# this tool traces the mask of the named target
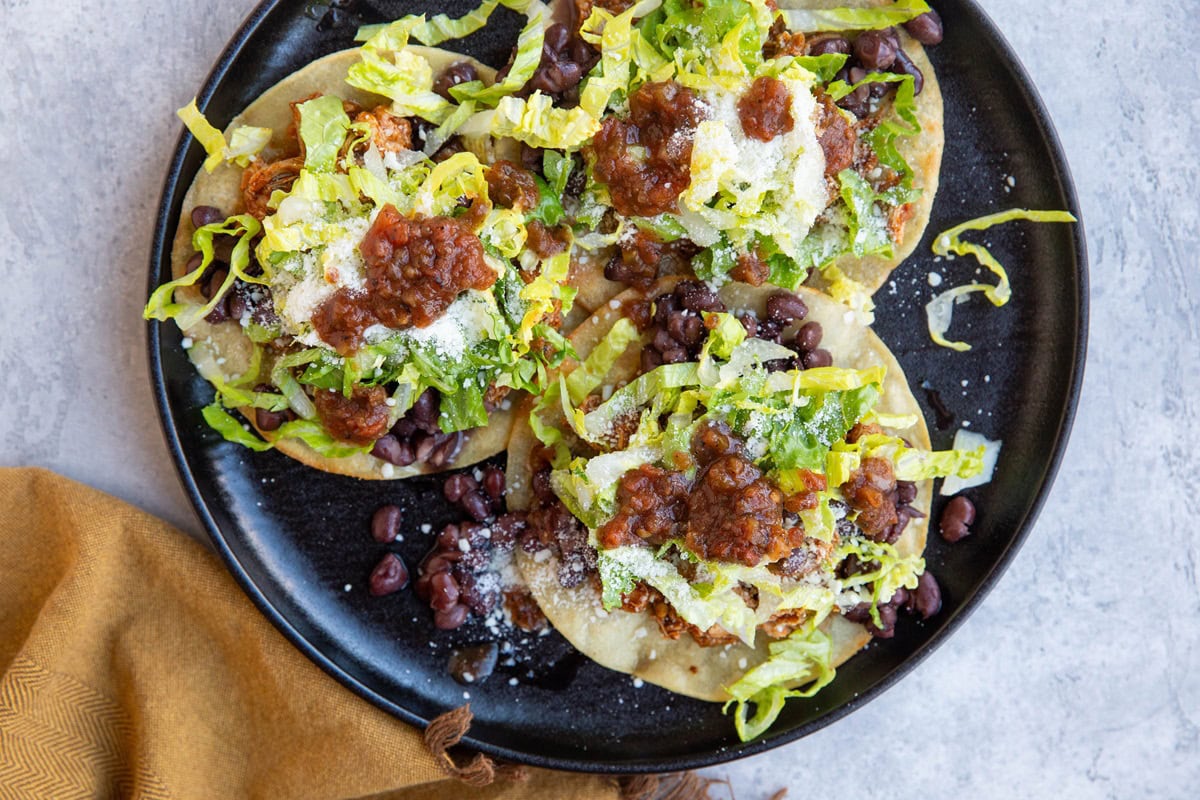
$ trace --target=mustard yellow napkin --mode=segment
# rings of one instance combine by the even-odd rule
[[[619,790],[613,780],[527,769],[522,781],[502,772],[486,787],[472,787],[446,777],[416,730],[396,720],[345,689],[295,650],[255,609],[212,554],[176,529],[114,498],[40,469],[0,469],[0,690],[0,798],[136,797],[141,798],[422,798],[618,798]]]

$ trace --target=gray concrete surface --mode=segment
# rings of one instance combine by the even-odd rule
[[[1200,391],[1200,270],[1200,168],[1194,144],[1200,125],[1200,90],[1189,55],[1200,40],[1200,3],[1172,0],[1151,4],[988,0],[988,11],[1025,62],[1059,128],[1082,199],[1092,258],[1092,331],[1085,390],[1069,452],[1036,529],[1002,582],[964,628],[899,685],[847,719],[785,749],[711,770],[732,780],[739,800],[765,798],[786,785],[792,797],[1193,797],[1200,784],[1200,525],[1200,441],[1196,394]],[[171,468],[149,392],[141,311],[154,210],[167,159],[180,128],[172,112],[192,96],[224,43],[251,7],[251,0],[216,0],[200,5],[173,0],[0,0],[0,465],[43,465],[129,500],[190,532],[199,529]]]

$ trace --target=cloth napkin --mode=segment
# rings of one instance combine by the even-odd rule
[[[42,469],[0,469],[0,748],[0,798],[361,798],[579,799],[665,796],[640,779],[634,793],[608,778],[496,766],[479,756],[449,760],[444,740],[429,747],[421,732],[396,720],[339,685],[296,650],[256,610],[213,555],[178,530],[114,498]],[[459,736],[470,712],[463,708],[440,720],[444,736]],[[447,774],[468,778],[475,787]]]

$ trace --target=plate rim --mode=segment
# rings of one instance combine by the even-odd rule
[[[1052,173],[1076,221],[1073,226],[1076,302],[1072,366],[1064,406],[1051,447],[1050,458],[1030,506],[1010,540],[954,614],[940,623],[940,629],[876,682],[847,701],[790,730],[745,743],[663,761],[621,761],[550,757],[475,739],[469,731],[460,744],[498,759],[544,768],[600,774],[647,774],[704,768],[755,755],[795,742],[832,724],[875,699],[899,682],[936,650],[974,613],[1004,574],[1031,533],[1051,491],[1067,449],[1083,387],[1089,331],[1090,296],[1086,232],[1073,177],[1060,138],[1034,82],[1006,38],[976,0],[950,0],[976,19],[994,41],[1005,66],[1010,70],[1035,115],[1055,168]],[[146,340],[152,389],[162,432],[178,478],[203,527],[209,542],[235,581],[263,616],[297,649],[343,687],[404,722],[423,730],[430,721],[372,690],[319,650],[271,603],[236,556],[204,501],[179,437],[177,421],[170,406],[163,369],[161,322],[146,320]],[[173,233],[169,225],[184,166],[191,148],[199,146],[184,128],[177,138],[159,200],[150,250],[147,296],[160,285],[164,266],[168,264]],[[285,0],[262,0],[248,14],[221,53],[196,96],[197,107],[205,109],[251,37]]]

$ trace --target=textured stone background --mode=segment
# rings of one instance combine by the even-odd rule
[[[1200,3],[1180,0],[1143,4],[1064,0],[988,0],[988,11],[1022,58],[1059,128],[1081,196],[1092,261],[1092,323],[1086,383],[1070,449],[1038,526],[1002,581],[966,626],[898,686],[845,720],[786,748],[711,771],[734,780],[739,800],[757,800],[786,785],[791,796],[994,797],[1192,797],[1200,783],[1200,525],[1200,441],[1196,396],[1200,386],[1200,270],[1200,169],[1194,142],[1200,127],[1200,90],[1188,56],[1200,39]],[[252,5],[251,0],[0,1],[0,465],[43,465],[127,499],[194,533],[199,527],[169,465],[149,391],[142,318],[148,245],[165,163],[180,130],[172,112],[195,93],[214,58]]]

